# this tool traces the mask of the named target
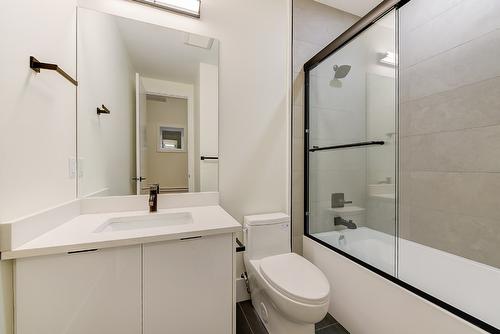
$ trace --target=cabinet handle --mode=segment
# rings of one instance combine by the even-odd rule
[[[192,236],[194,237],[190,237],[180,238],[181,241],[186,240],[190,240],[195,239],[202,238],[202,236]]]
[[[68,255],[81,253],[92,252],[98,251],[98,249],[89,249],[85,250],[71,251],[67,252]]]

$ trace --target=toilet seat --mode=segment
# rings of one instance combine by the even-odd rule
[[[267,257],[260,260],[259,267],[259,271],[267,282],[275,289],[285,296],[295,301],[310,305],[321,305],[327,303],[329,299],[329,282],[321,271],[313,264],[304,258],[294,253],[286,253]]]

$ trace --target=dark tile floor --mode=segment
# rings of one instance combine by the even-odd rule
[[[236,312],[236,334],[268,334],[264,326],[261,322],[257,314],[252,305],[250,299],[239,303],[237,303]],[[350,334],[328,313],[324,319],[315,325],[315,334]]]

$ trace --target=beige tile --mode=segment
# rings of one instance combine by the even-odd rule
[[[304,73],[305,72],[301,71],[299,72],[295,72],[293,78],[294,76],[293,85],[293,105],[295,106],[299,106],[303,107],[304,103]]]
[[[419,207],[445,211],[464,215],[481,217],[493,219],[500,219],[500,207],[499,203],[500,195],[500,173],[458,173],[436,172],[411,172],[408,179],[401,181],[407,183],[401,197],[406,197],[405,204]]]
[[[405,239],[410,239],[410,214],[411,208],[409,205],[401,204],[401,202],[400,201],[399,208],[398,224],[399,232],[399,236]]]
[[[308,41],[319,45],[324,46],[332,41],[356,22],[359,18],[355,16],[338,10],[330,6],[324,5],[315,1],[307,0],[293,0],[293,24],[294,38],[299,40]]]
[[[401,40],[403,53],[401,59],[401,66],[404,68],[411,66],[429,58],[475,39],[500,27],[500,2],[497,0],[481,0],[480,4],[475,0],[467,0],[459,3],[440,14],[440,15],[410,31],[406,31],[402,28],[402,36]],[[404,19],[401,24],[405,25]]]
[[[301,235],[299,236],[292,236],[292,251],[297,254],[302,255],[303,253],[303,236]]]
[[[440,15],[447,12],[454,6],[464,1],[464,0],[421,0],[417,1],[411,1],[401,8],[399,12],[402,32],[405,32],[413,30],[418,27],[424,25],[428,22],[434,19]]]
[[[430,96],[407,103],[400,105],[400,132],[402,137],[411,135],[453,130],[500,124],[500,80],[500,76],[495,78],[468,85],[440,94]]]
[[[295,201],[301,201],[304,195],[304,174],[302,170],[293,170],[292,175],[292,202]]]
[[[307,41],[293,39],[293,44],[293,61],[292,59],[293,64],[292,68],[293,72],[298,72],[302,71],[304,63],[305,63],[311,58],[318,52],[323,48],[321,46]]]
[[[303,138],[304,136],[304,107],[295,105],[292,108],[293,115],[292,120],[293,126],[292,131],[293,129],[293,137],[298,138]]]
[[[304,170],[304,138],[298,137],[293,137],[292,140],[292,168],[294,171],[298,171],[303,172]]]
[[[472,41],[447,51],[411,67],[401,71],[401,101],[404,102],[415,100],[423,97],[448,91],[467,85],[500,76],[500,63],[498,60],[500,56],[500,30],[496,30]]]
[[[494,126],[438,133],[408,137],[404,139],[405,144],[404,149],[411,153],[409,156],[408,169],[412,171],[440,171],[444,172],[448,171],[457,172],[500,172],[500,125]]]
[[[500,224],[498,219],[491,219],[460,214],[420,207],[413,207],[410,214],[410,231],[409,236],[410,240],[463,257],[476,261],[500,268],[500,258],[498,255],[500,251]]]

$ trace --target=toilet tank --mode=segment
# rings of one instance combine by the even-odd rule
[[[291,251],[291,230],[290,217],[283,213],[270,213],[268,214],[263,214],[247,216],[244,217],[244,242],[246,247],[244,255],[247,260],[260,259],[264,257],[292,252]]]

